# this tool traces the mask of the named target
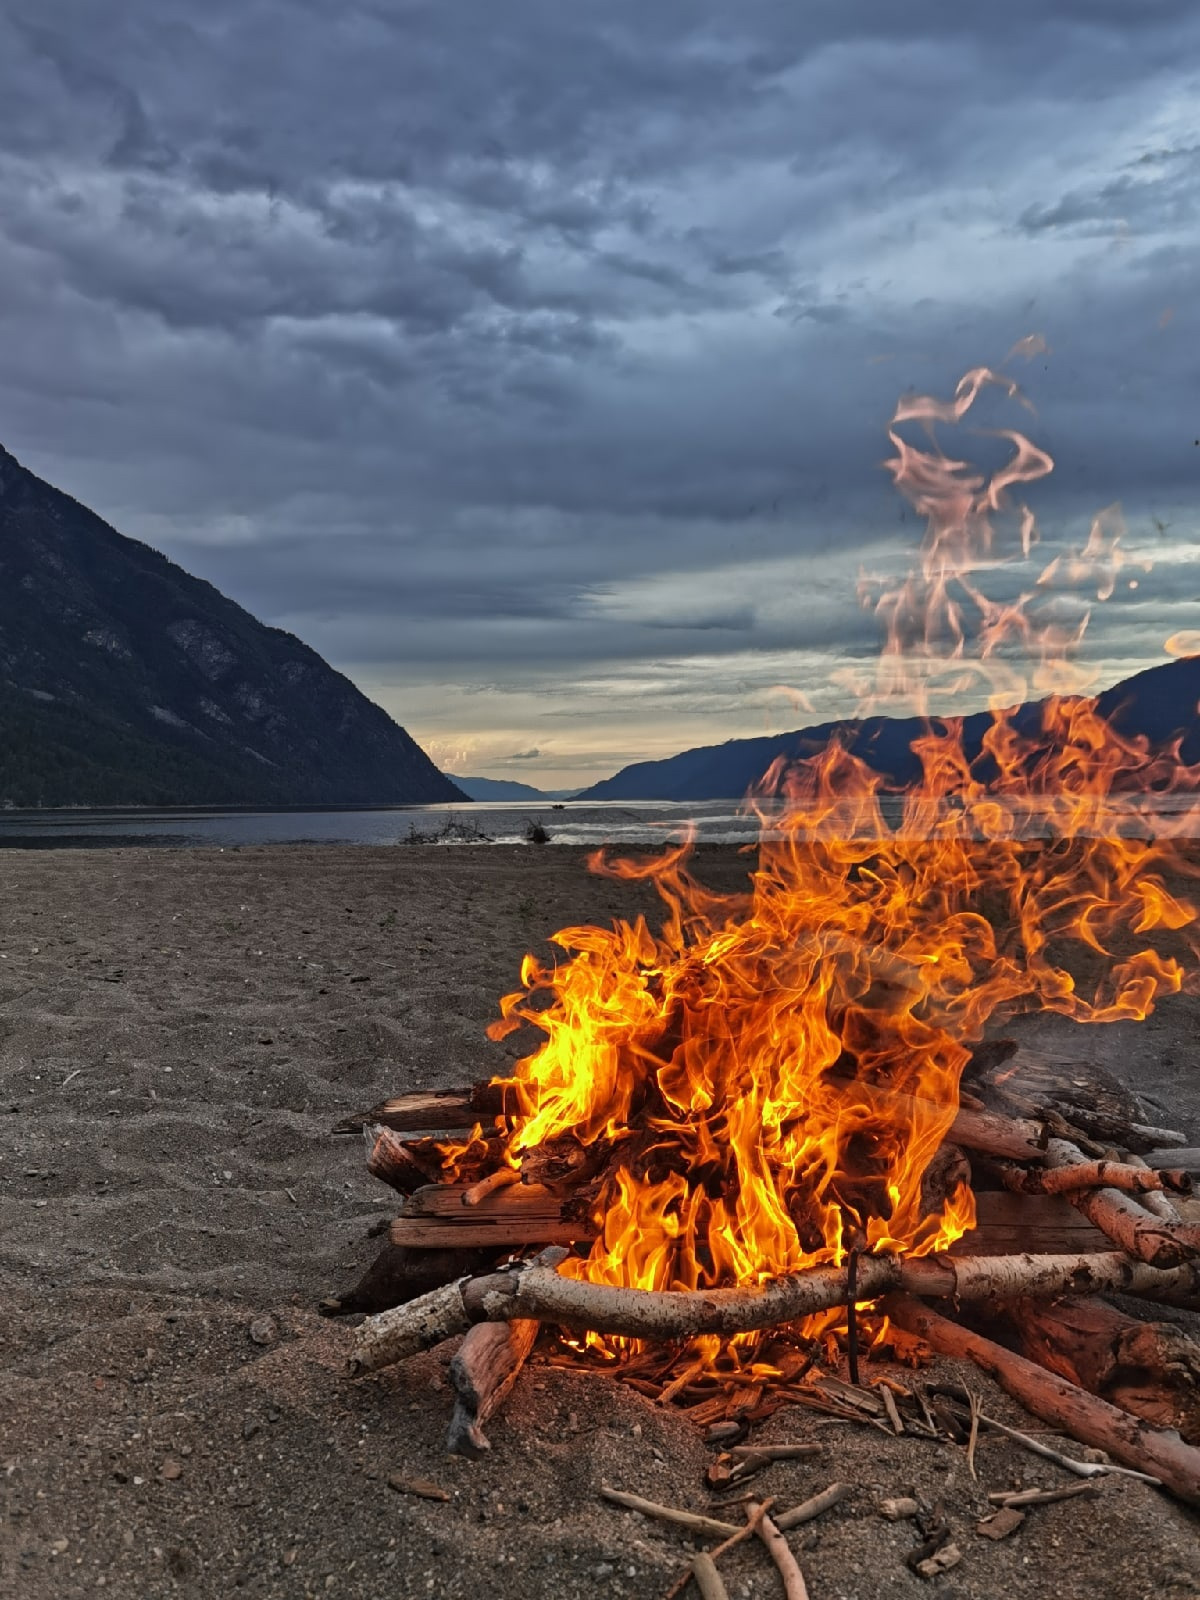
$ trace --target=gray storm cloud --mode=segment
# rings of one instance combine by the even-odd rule
[[[858,565],[890,559],[919,532],[878,469],[894,398],[908,386],[939,391],[1037,328],[1051,350],[1012,369],[1037,404],[1030,428],[1059,466],[1033,496],[1048,536],[1075,537],[1095,508],[1121,498],[1134,542],[1163,557],[1156,575],[1096,619],[1086,646],[1110,674],[1150,663],[1196,601],[1198,146],[1194,129],[1200,15],[1192,4],[1016,3],[948,15],[946,6],[695,0],[580,8],[538,0],[385,6],[130,0],[98,23],[85,0],[9,0],[0,24],[0,439],[31,466],[347,668],[443,760],[482,766],[537,749],[530,772],[557,781],[800,716],[775,688],[790,684],[823,714],[839,710],[830,669],[873,648],[875,627],[853,602]]]

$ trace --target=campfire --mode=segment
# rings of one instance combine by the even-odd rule
[[[563,929],[552,965],[529,957],[490,1034],[533,1041],[511,1073],[461,1090],[402,1095],[342,1125],[367,1131],[370,1171],[405,1197],[384,1254],[360,1286],[326,1309],[374,1312],[356,1331],[352,1369],[366,1373],[461,1333],[450,1448],[471,1454],[542,1328],[555,1340],[553,1359],[596,1369],[686,1410],[715,1442],[735,1440],[781,1405],[799,1403],[893,1428],[976,1437],[981,1417],[970,1395],[943,1395],[931,1411],[926,1385],[870,1381],[870,1356],[926,1349],[973,1358],[1039,1417],[1200,1504],[1200,1453],[1173,1428],[1200,1439],[1196,1356],[1176,1329],[1133,1319],[1096,1298],[1109,1291],[1200,1308],[1200,1225],[1180,1214],[1190,1179],[1169,1157],[1184,1136],[1149,1124],[1144,1108],[1086,1057],[1070,1063],[1000,1037],[1006,1016],[1041,1011],[1086,1024],[1138,1019],[1198,976],[1196,908],[1170,886],[1193,870],[1176,842],[1191,833],[1200,778],[1173,750],[1118,736],[1100,714],[1075,659],[1091,602],[1132,581],[1115,513],[1103,513],[1078,551],[1037,564],[1037,521],[1019,496],[1053,464],[1022,432],[999,428],[1007,458],[989,474],[943,452],[938,430],[959,426],[981,396],[1021,399],[1011,380],[978,368],[947,401],[908,396],[892,417],[890,473],[927,526],[918,566],[900,581],[863,580],[862,597],[882,618],[887,636],[870,682],[855,682],[866,713],[913,703],[926,719],[902,787],[854,728],[815,755],[772,768],[751,800],[762,826],[747,893],[717,896],[699,882],[688,843],[648,860],[592,860],[593,871],[654,884],[664,919]],[[985,685],[992,715],[980,738],[943,708]],[[972,1329],[982,1305],[1016,1336],[1001,1344]],[[726,1484],[745,1478],[749,1446],[717,1463]],[[1037,719],[1011,708],[1042,693]],[[1157,799],[1152,820],[1135,797]]]

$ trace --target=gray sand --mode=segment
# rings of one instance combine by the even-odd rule
[[[388,1093],[484,1077],[509,1058],[482,1034],[525,951],[556,927],[653,906],[645,891],[589,877],[576,850],[403,848],[4,852],[0,976],[0,1596],[32,1600],[53,1596],[265,1595],[578,1597],[662,1595],[688,1551],[683,1537],[597,1501],[601,1482],[701,1510],[707,1449],[683,1417],[598,1378],[534,1363],[524,1373],[482,1463],[444,1456],[446,1349],[356,1385],[341,1376],[349,1329],[315,1316],[319,1297],[352,1282],[377,1249],[368,1225],[393,1213],[395,1199],[366,1176],[359,1144],[329,1137],[332,1122]],[[972,1531],[990,1488],[1066,1481],[1061,1471],[990,1435],[981,1440],[976,1484],[960,1451],[785,1410],[764,1426],[764,1438],[822,1440],[820,1460],[776,1466],[754,1482],[786,1507],[838,1477],[856,1492],[819,1523],[792,1536],[815,1600],[927,1595],[1112,1600],[1200,1595],[1200,1521],[1142,1483],[1109,1478],[1096,1498],[1035,1510],[1015,1537],[992,1545]],[[1102,1060],[1163,1103],[1164,1117],[1200,1141],[1199,1001],[1179,996],[1147,1023],[1088,1032]],[[916,1535],[877,1516],[879,1499],[909,1492],[944,1501],[965,1559],[949,1576],[926,1585],[903,1566]],[[734,1597],[778,1595],[775,1572],[756,1546],[723,1563]],[[716,847],[700,852],[701,872],[719,887],[737,884],[747,859]],[[393,1492],[391,1473],[436,1481],[452,1498],[443,1504]],[[1030,1420],[972,1373],[990,1408],[1017,1425]]]

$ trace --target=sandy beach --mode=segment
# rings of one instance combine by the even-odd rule
[[[406,1088],[454,1085],[504,1069],[516,1047],[483,1036],[525,953],[558,927],[654,909],[651,892],[589,876],[582,850],[407,847],[1,852],[0,1017],[0,1595],[18,1600],[91,1595],[506,1597],[662,1596],[688,1554],[684,1537],[598,1501],[601,1483],[702,1510],[707,1449],[685,1418],[610,1382],[534,1362],[525,1371],[480,1463],[445,1456],[447,1348],[357,1384],[342,1376],[349,1329],[316,1315],[319,1299],[353,1282],[378,1249],[369,1228],[395,1212],[395,1197],[367,1176],[359,1143],[330,1137],[336,1119]],[[1062,1473],[991,1434],[982,1439],[975,1482],[960,1451],[783,1410],[765,1425],[764,1437],[822,1441],[820,1459],[777,1465],[758,1483],[787,1506],[840,1478],[855,1490],[833,1513],[793,1536],[814,1600],[919,1595],[1119,1600],[1200,1595],[1200,1520],[1150,1487],[1126,1478],[1105,1479],[1096,1498],[1039,1508],[1015,1537],[993,1544],[973,1533],[990,1489],[1065,1481]],[[1097,1058],[1163,1107],[1163,1118],[1200,1142],[1199,999],[1177,996],[1145,1023],[1090,1030]],[[931,1585],[904,1567],[914,1532],[877,1515],[881,1498],[912,1493],[944,1502],[965,1560]],[[724,1563],[731,1595],[757,1600],[780,1592],[761,1549],[740,1549]],[[744,881],[748,857],[714,846],[699,851],[699,874],[724,889]],[[972,1372],[989,1410],[1016,1425],[1030,1420]],[[395,1492],[393,1473],[439,1485],[444,1502]]]

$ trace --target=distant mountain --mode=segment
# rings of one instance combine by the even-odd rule
[[[576,790],[555,790],[547,791],[513,780],[499,780],[483,777],[465,777],[455,774],[451,780],[472,800],[484,802],[524,801],[543,802],[572,797]]]
[[[818,753],[839,730],[851,751],[898,788],[919,778],[920,767],[910,747],[924,726],[919,718],[874,717],[861,721],[831,722],[785,734],[738,740],[693,749],[664,760],[634,764],[584,791],[578,798],[589,800],[678,800],[739,799],[764,776],[773,761],[781,756],[790,760]],[[1099,710],[1119,734],[1147,736],[1155,746],[1183,734],[1182,756],[1188,763],[1200,762],[1200,658],[1196,656],[1170,662],[1126,679],[1099,695]],[[992,716],[984,711],[964,719],[964,743],[971,760],[977,759]],[[1017,710],[1015,721],[1020,731],[1036,737],[1041,728],[1043,702],[1030,702]]]
[[[118,533],[90,510],[36,477],[0,447],[0,805],[40,807],[82,805],[423,803],[466,799],[400,726],[312,650],[288,632],[265,626],[206,582],[196,579],[150,548]]]

